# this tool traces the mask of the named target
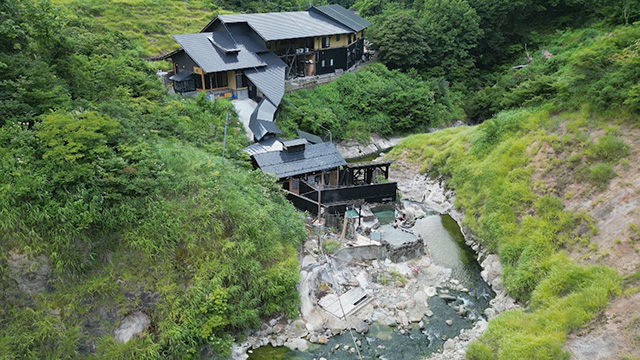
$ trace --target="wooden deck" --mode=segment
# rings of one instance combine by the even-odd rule
[[[343,294],[338,298],[338,296],[334,294],[329,294],[323,297],[318,303],[323,309],[338,318],[343,319],[359,310],[373,299],[360,287],[356,287]]]

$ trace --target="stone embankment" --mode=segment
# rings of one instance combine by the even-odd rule
[[[369,142],[366,145],[355,140],[344,140],[336,144],[336,147],[339,153],[347,160],[353,160],[373,155],[392,148],[402,140],[402,137],[392,137],[388,139],[373,134]]]

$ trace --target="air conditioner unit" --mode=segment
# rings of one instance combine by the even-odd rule
[[[300,48],[296,49],[296,54],[303,54],[305,49],[303,48]]]

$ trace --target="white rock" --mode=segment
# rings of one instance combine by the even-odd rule
[[[118,327],[114,332],[114,340],[125,343],[129,341],[133,337],[145,331],[149,328],[151,321],[149,316],[143,312],[138,311],[128,315],[123,319]]]
[[[443,348],[446,351],[450,351],[455,349],[455,341],[451,338],[444,343]]]
[[[384,324],[388,326],[396,326],[398,322],[396,318],[394,317],[386,317],[384,320]]]

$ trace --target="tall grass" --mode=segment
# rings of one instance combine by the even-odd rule
[[[573,264],[562,250],[579,242],[587,241],[591,233],[580,233],[575,230],[583,223],[588,228],[593,228],[592,220],[584,214],[570,212],[564,208],[560,199],[552,195],[540,195],[533,191],[532,170],[528,167],[535,144],[556,141],[556,135],[546,131],[557,127],[556,118],[562,118],[563,114],[552,116],[553,110],[541,108],[532,110],[524,109],[505,112],[479,126],[452,129],[430,134],[410,136],[392,151],[393,157],[405,153],[423,164],[423,170],[434,176],[446,176],[449,185],[456,190],[456,206],[464,211],[466,224],[474,231],[481,242],[491,250],[498,253],[503,267],[503,278],[507,292],[528,306],[523,310],[509,311],[492,320],[487,331],[468,350],[467,359],[556,359],[569,358],[562,348],[566,334],[588,321],[606,306],[610,298],[620,292],[620,277],[611,268]]]

